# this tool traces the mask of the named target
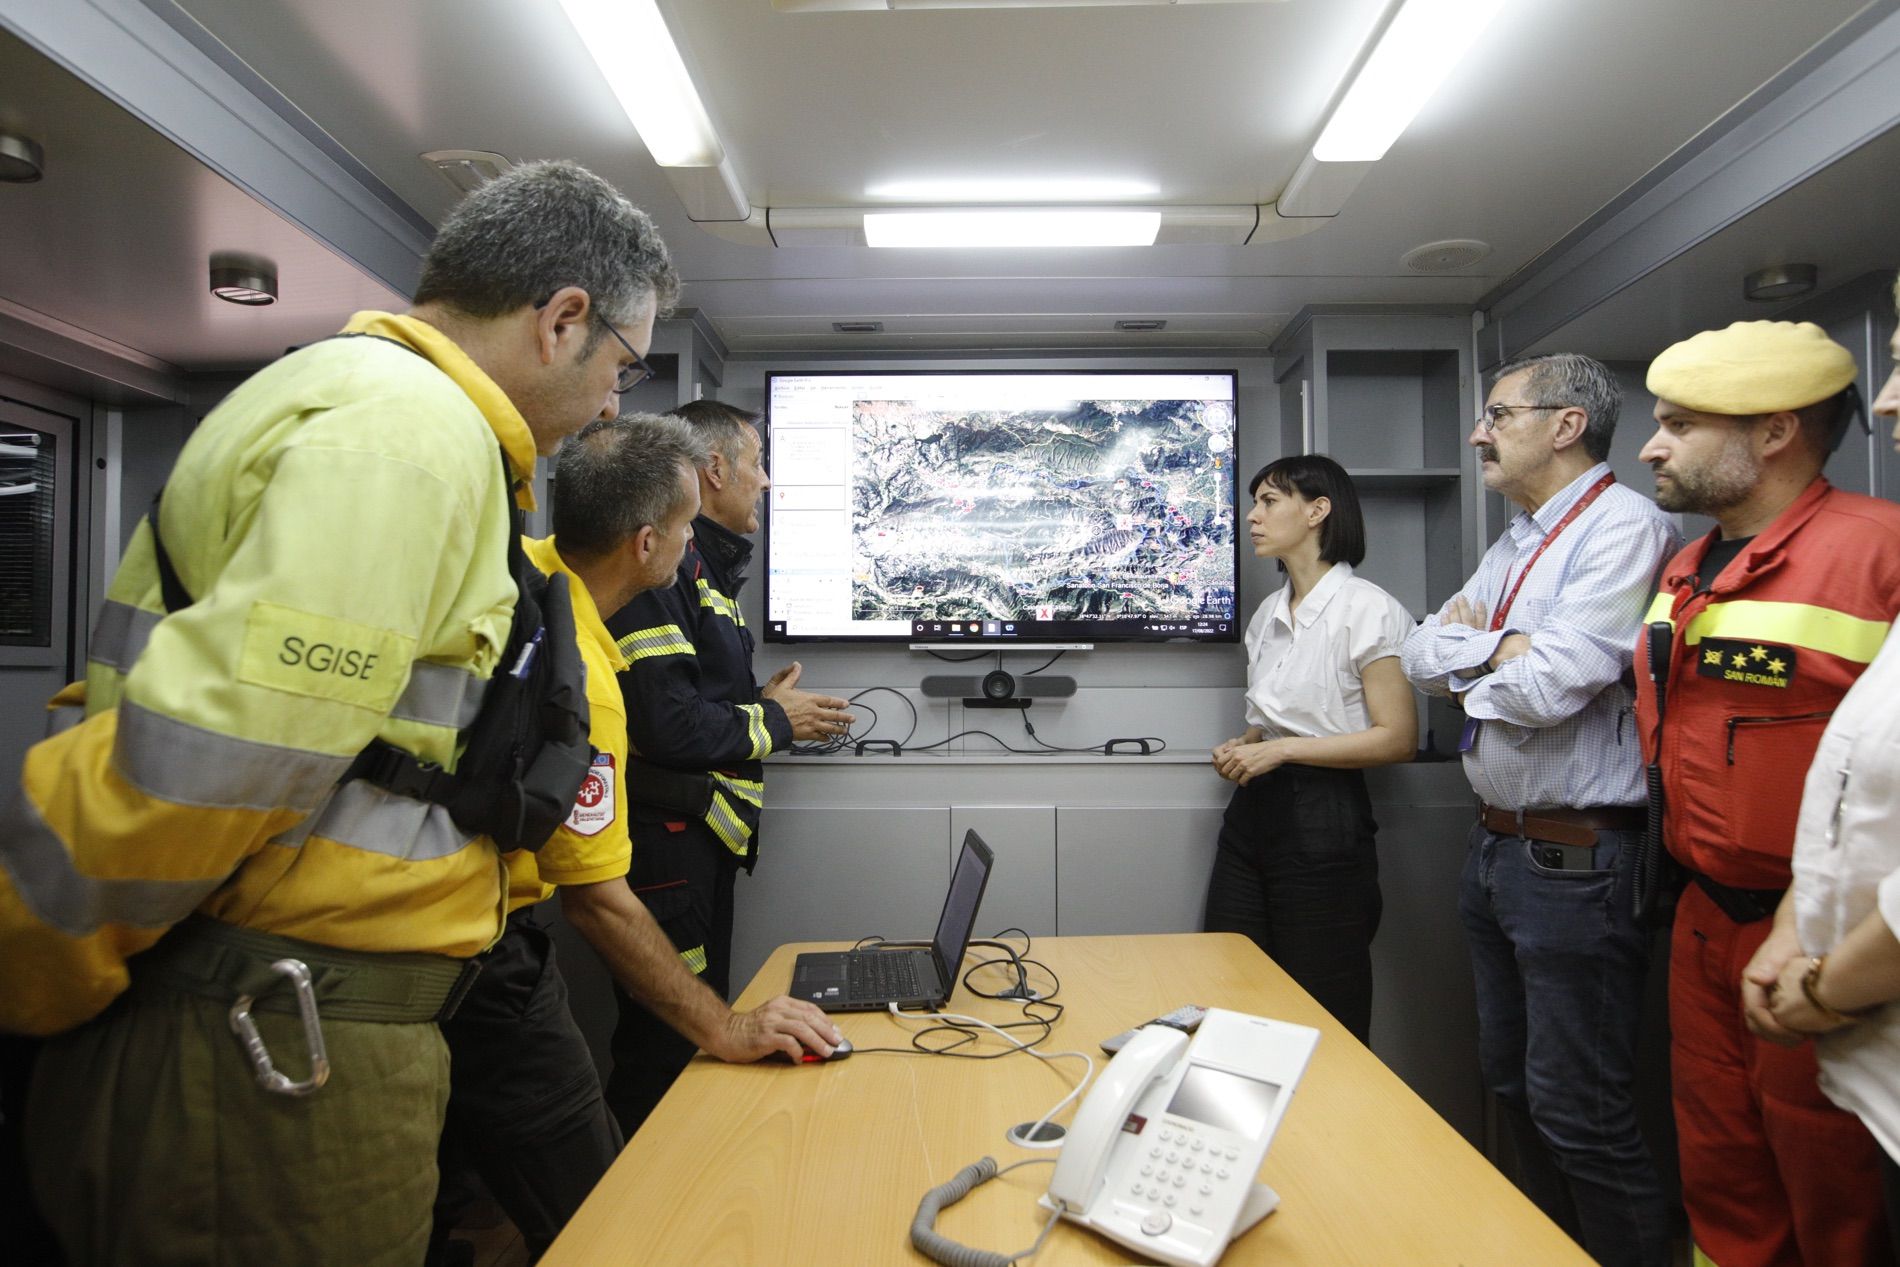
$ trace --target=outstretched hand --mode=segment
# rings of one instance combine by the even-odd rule
[[[772,676],[761,692],[761,697],[779,703],[792,726],[794,740],[830,739],[847,732],[856,717],[847,711],[848,701],[841,698],[798,689],[796,684],[802,674],[802,664],[795,661]]]

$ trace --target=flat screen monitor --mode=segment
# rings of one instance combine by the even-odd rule
[[[985,644],[1238,639],[1236,510],[1237,384],[1234,372],[906,372],[773,373],[767,376],[766,615],[767,641],[860,640]]]

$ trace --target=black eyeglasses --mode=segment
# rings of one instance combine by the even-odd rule
[[[615,383],[615,394],[624,395],[643,382],[656,377],[655,371],[621,334],[614,325],[603,318],[597,318],[602,326],[616,339],[633,359],[633,363],[619,367]]]
[[[1508,419],[1512,413],[1520,411],[1546,411],[1559,410],[1570,407],[1566,405],[1541,405],[1497,403],[1485,406],[1474,424],[1487,435],[1492,434],[1498,425]]]

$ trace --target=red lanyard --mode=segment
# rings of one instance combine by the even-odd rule
[[[1525,579],[1544,551],[1554,542],[1564,529],[1597,499],[1615,480],[1614,472],[1608,472],[1584,493],[1548,533],[1519,574],[1517,580],[1491,617],[1490,631],[1502,630],[1507,615]]]

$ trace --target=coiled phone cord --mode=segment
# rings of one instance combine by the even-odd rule
[[[929,1190],[921,1200],[910,1229],[910,1241],[918,1251],[945,1267],[1006,1267],[1039,1251],[1059,1216],[1059,1211],[1052,1211],[1036,1241],[1028,1248],[1009,1254],[967,1246],[949,1239],[935,1230],[934,1223],[941,1209],[958,1201],[979,1185],[1021,1166],[1053,1163],[1055,1158],[1030,1158],[999,1169],[993,1157],[985,1156],[977,1162],[965,1167],[948,1181]]]

